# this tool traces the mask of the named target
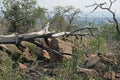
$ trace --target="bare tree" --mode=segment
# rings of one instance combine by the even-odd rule
[[[64,31],[62,30],[70,31],[73,26],[74,25],[71,25],[75,23],[75,19],[78,15],[80,12],[80,10],[78,9],[73,8],[75,7],[69,6],[64,7],[58,6],[57,6],[54,11],[54,16],[52,17],[50,22],[51,24],[52,25],[57,28],[58,31]]]
[[[68,26],[66,30],[66,31],[70,30],[72,23],[74,20],[76,16],[76,15],[80,13],[80,10],[78,9],[76,9],[73,11],[74,12],[69,15],[67,15],[68,21]]]
[[[102,3],[99,3],[99,4],[95,2],[94,4],[87,6],[85,7],[90,7],[95,6],[95,8],[90,12],[93,12],[99,8],[105,10],[106,10],[111,13],[114,21],[117,32],[120,33],[118,20],[117,20],[115,12],[111,10],[111,8],[113,4],[114,3],[118,0],[112,0],[114,1],[110,0],[109,1],[110,3],[108,7],[104,7],[104,5],[108,4],[106,2]]]

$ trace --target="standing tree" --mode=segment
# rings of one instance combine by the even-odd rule
[[[52,23],[55,28],[59,31],[63,31],[68,30],[66,31],[71,30],[72,25],[76,16],[77,16],[78,13],[79,15],[80,10],[78,9],[73,8],[75,7],[69,6],[64,7],[58,6],[54,9],[54,15],[53,15],[51,23]]]
[[[35,27],[36,20],[38,15],[35,14],[38,14],[37,11],[39,12],[41,10],[37,10],[40,8],[37,9],[36,4],[36,0],[5,0],[3,1],[4,7],[2,11],[4,15],[4,18],[8,21],[10,25],[8,26],[9,30],[9,32],[25,33],[26,32],[30,29],[34,27]],[[41,11],[44,12],[44,10]]]
[[[111,10],[111,8],[113,4],[114,3],[118,0],[112,0],[114,1],[110,0],[109,1],[109,6],[107,7],[103,6],[107,4],[106,2],[102,3],[99,3],[99,4],[95,2],[94,4],[87,6],[88,7],[94,6],[95,7],[93,11],[90,12],[93,12],[97,9],[99,8],[103,10],[105,10],[111,13],[115,24],[115,27],[118,33],[120,33],[119,24],[117,19],[116,16],[115,12]]]
[[[34,12],[34,16],[37,20],[36,19],[37,24],[42,25],[40,26],[44,26],[44,25],[48,20],[48,18],[46,16],[47,9],[43,8],[42,8],[38,6],[39,7],[35,8],[33,14]]]
[[[67,16],[68,23],[68,27],[67,25],[66,31],[68,31],[72,29],[74,28],[74,26],[73,24],[75,23],[75,19],[80,12],[80,10],[78,9],[73,9],[69,15],[65,15]],[[73,28],[72,28],[72,27],[73,27]]]

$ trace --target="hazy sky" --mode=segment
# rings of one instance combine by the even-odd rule
[[[38,4],[42,7],[44,7],[50,10],[51,10],[56,6],[66,6],[71,5],[76,8],[78,8],[83,12],[89,12],[94,9],[93,8],[93,7],[86,8],[87,5],[90,5],[95,3],[95,2],[99,3],[103,2],[107,2],[108,4],[108,5],[105,6],[108,6],[109,5],[109,1],[110,0],[38,0]],[[114,10],[117,15],[120,14],[120,0],[118,0],[113,4],[112,8],[113,12]],[[91,14],[93,14],[99,16],[99,12],[101,14],[102,13],[106,15],[110,14],[109,13],[108,11],[107,13],[103,10],[99,9],[95,12]]]
[[[38,1],[38,5],[42,7],[46,8],[50,11],[52,11],[54,7],[59,6],[69,6],[70,5],[76,8],[79,8],[84,14],[85,15],[89,12],[93,10],[93,7],[86,8],[87,5],[90,5],[95,3],[96,1],[96,3],[107,2],[108,4],[108,5],[105,6],[108,6],[109,5],[109,1],[110,0],[36,0]],[[116,14],[119,18],[120,16],[120,0],[118,0],[113,4],[112,9]],[[90,15],[97,16],[103,16],[104,13],[105,16],[109,16],[107,15],[111,16],[110,13],[105,11],[105,10],[98,9],[93,13],[89,14],[88,17],[89,15],[92,16]],[[1,5],[2,1],[3,0],[0,0],[0,7],[2,4]]]

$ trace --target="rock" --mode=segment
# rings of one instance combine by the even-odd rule
[[[98,61],[95,66],[94,69],[100,72],[104,72],[106,70],[107,66],[103,63],[100,61]]]
[[[105,54],[105,57],[108,58],[109,62],[114,65],[117,65],[118,64],[117,55],[113,53],[112,53]]]
[[[33,60],[32,54],[31,56],[28,46],[27,48],[26,46],[26,50],[25,48],[23,52],[21,52],[15,45],[11,44],[3,44],[5,45],[1,45],[3,46],[7,49],[16,54],[21,55],[22,55],[22,57],[26,58],[28,60]]]
[[[41,38],[39,42],[41,43],[39,44],[41,44],[45,47],[49,47],[51,40],[52,39],[48,39],[47,42],[46,42],[44,38]]]
[[[120,73],[116,73],[115,77],[118,78],[120,78]]]
[[[24,64],[20,63],[19,63],[17,64],[19,64],[19,68],[23,69],[24,70],[29,68]]]
[[[50,59],[50,57],[49,53],[45,50],[43,50],[42,54],[44,55],[42,56],[48,59]]]
[[[99,75],[99,74],[96,70],[92,69],[89,69],[77,67],[77,73],[82,74],[80,73],[85,73],[87,76],[84,77],[90,77],[94,79],[97,79]]]
[[[18,53],[16,52],[21,51],[13,44],[0,44],[0,46],[2,46],[9,50],[10,50],[14,53]]]
[[[97,55],[93,54],[89,55],[89,56],[85,58],[84,67],[90,68],[91,67],[95,65],[100,59]]]
[[[58,51],[62,53],[67,53],[72,54],[72,46],[74,45],[70,44],[72,43],[66,42],[57,38],[56,38],[52,39],[52,40],[50,44],[50,48],[51,48]]]
[[[24,53],[23,51],[22,56],[28,60],[33,60],[33,58],[29,51],[29,50],[28,46],[25,50],[24,48]]]
[[[109,71],[107,72],[103,75],[103,77],[104,79],[109,80],[116,80],[115,77],[115,72],[113,71]]]
[[[73,45],[71,43],[63,41],[57,38],[55,38],[51,40],[49,48],[50,47],[52,49],[57,51],[63,54],[64,58],[71,58],[71,56],[70,56],[72,53],[72,49]],[[63,59],[63,57],[57,54],[50,54],[52,61],[62,61]],[[66,53],[70,55],[66,55],[63,53]]]

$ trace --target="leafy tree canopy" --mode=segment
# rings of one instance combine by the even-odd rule
[[[27,32],[28,30],[34,27],[35,27],[36,20],[38,17],[39,15],[39,18],[43,18],[45,14],[45,9],[43,8],[38,7],[36,3],[36,0],[5,0],[3,1],[4,7],[2,11],[4,15],[4,18],[8,20],[6,21],[8,21],[10,25],[8,27],[10,32],[14,32],[23,33]]]

